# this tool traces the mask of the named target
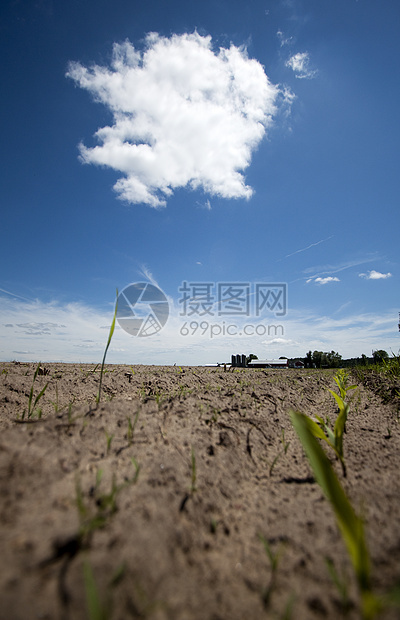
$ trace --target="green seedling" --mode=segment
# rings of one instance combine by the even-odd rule
[[[131,457],[131,461],[135,468],[135,474],[133,478],[130,482],[131,484],[135,484],[137,481],[139,475],[140,469],[140,465],[139,465],[134,457]]]
[[[207,424],[211,424],[211,425],[217,422],[219,417],[221,414],[221,410],[217,408],[213,407],[212,410],[213,412],[211,418],[207,420],[206,421]]]
[[[293,608],[295,600],[295,595],[291,594],[289,597],[282,615],[280,620],[291,620],[292,616]]]
[[[284,428],[282,428],[281,439],[281,443],[283,448],[283,452],[279,452],[275,457],[272,462],[270,466],[269,472],[269,476],[271,477],[276,464],[281,457],[282,456],[287,454],[287,451],[290,445],[290,442],[286,442],[285,439],[285,433]]]
[[[132,424],[131,418],[127,417],[128,425],[127,435],[127,439],[129,444],[129,446],[131,446],[133,439],[134,432],[137,422],[139,414],[139,412],[137,412],[134,419],[133,423]]]
[[[98,587],[93,572],[92,567],[88,559],[85,559],[83,563],[83,569],[84,581],[86,596],[86,601],[89,618],[91,620],[108,620],[111,616],[111,604],[110,599],[104,602],[101,600]]]
[[[161,405],[161,404],[166,397],[164,396],[166,395],[162,393],[164,392],[158,392],[154,394],[155,400],[159,408]]]
[[[210,531],[212,534],[216,534],[217,530],[218,522],[214,517],[211,517],[210,522]]]
[[[116,317],[118,305],[118,288],[116,291],[116,300],[114,314],[109,333],[108,339],[104,353],[100,373],[100,380],[98,394],[96,398],[96,402],[100,404],[101,394],[102,381],[104,370],[104,366],[107,353],[109,347],[114,333],[115,327]]]
[[[329,558],[325,558],[326,565],[331,578],[339,594],[340,598],[340,604],[344,615],[347,615],[351,608],[351,602],[349,597],[348,586],[348,581],[346,575],[340,576],[337,571],[332,560]]]
[[[285,439],[285,433],[284,428],[282,428],[281,441],[283,448],[285,456],[290,445],[290,442],[286,442]]]
[[[325,421],[321,416],[315,416],[318,421],[318,424],[309,418],[310,428],[314,436],[325,441],[334,451],[341,463],[343,474],[346,478],[346,468],[343,451],[343,437],[349,410],[349,405],[345,400],[348,391],[357,387],[354,385],[348,387],[348,374],[344,369],[340,369],[334,378],[339,388],[340,394],[338,394],[332,390],[329,391],[335,399],[339,408],[339,412],[336,419],[333,430],[330,427],[329,420]]]
[[[140,468],[136,460],[132,456],[131,461],[135,469],[135,475],[130,479],[126,480],[121,484],[117,486],[114,474],[112,478],[111,488],[108,493],[100,493],[100,484],[103,476],[103,472],[100,468],[97,472],[95,484],[90,494],[94,499],[96,508],[94,512],[90,508],[85,502],[79,478],[76,478],[76,502],[80,519],[80,526],[78,534],[80,548],[83,547],[89,543],[91,536],[93,532],[104,527],[109,519],[118,511],[117,498],[120,492],[127,487],[137,482]]]
[[[124,561],[122,564],[117,567],[112,576],[109,582],[109,587],[113,588],[114,587],[118,585],[123,579],[125,577],[126,569],[126,565]]]
[[[379,372],[383,373],[392,378],[397,378],[400,374],[400,355],[391,354],[394,356],[387,359],[383,359],[379,368]]]
[[[85,375],[85,380],[90,374],[94,374],[99,366],[100,365],[98,362],[94,368],[87,371],[88,370],[84,370],[81,366],[80,368],[81,372]]]
[[[258,534],[258,536],[263,545],[265,551],[270,563],[271,571],[271,575],[269,583],[266,587],[263,593],[262,598],[265,609],[269,606],[271,595],[276,581],[276,577],[278,566],[280,554],[279,549],[275,554],[272,550],[267,540],[262,534]]]
[[[100,485],[103,475],[103,470],[99,468],[96,473],[96,479],[95,483],[94,492],[96,493]]]
[[[41,409],[35,410],[37,404],[44,394],[47,388],[48,382],[44,387],[33,401],[34,385],[39,372],[40,366],[40,361],[34,373],[33,383],[32,383],[28,400],[28,409],[23,411],[22,418],[23,421],[26,413],[29,420],[33,417],[35,413],[40,419],[42,413]]]
[[[273,472],[273,470],[279,459],[282,455],[282,453],[278,453],[273,460],[270,466],[269,472],[269,476],[271,477]]]
[[[76,477],[76,501],[81,524],[79,529],[78,536],[80,542],[80,546],[83,547],[88,541],[94,531],[101,528],[105,525],[108,515],[103,514],[103,512],[99,510],[93,515],[91,514],[89,509],[85,504],[82,489],[80,484],[80,480]]]
[[[71,424],[73,423],[74,419],[72,416],[72,406],[75,400],[75,397],[73,397],[72,401],[67,405],[68,407],[68,423]]]
[[[179,385],[179,394],[178,392],[179,397],[186,398],[186,396],[192,393],[193,391],[186,386],[184,385]]]
[[[111,447],[111,443],[114,436],[114,434],[110,435],[108,434],[107,430],[105,430],[106,440],[106,453],[108,456]]]
[[[347,392],[358,387],[355,385],[348,386],[349,373],[343,369],[339,369],[334,377],[334,379],[338,386],[340,391],[340,395],[343,400],[346,398]],[[329,390],[334,396],[336,394],[331,390]]]
[[[364,620],[372,620],[381,609],[381,601],[371,592],[370,575],[370,559],[364,533],[364,523],[356,514],[341,485],[324,451],[315,436],[313,422],[309,417],[301,413],[292,411],[290,415],[293,426],[303,446],[317,481],[331,505],[335,514],[336,520],[351,561],[356,578],[361,598],[362,613]]]
[[[58,389],[58,385],[56,382],[56,400],[54,401],[50,401],[53,406],[56,414],[60,413],[65,409],[68,407],[69,409],[68,417],[70,417],[70,410],[72,405],[75,400],[74,396],[73,400],[69,403],[64,404],[66,405],[60,406],[59,402]]]

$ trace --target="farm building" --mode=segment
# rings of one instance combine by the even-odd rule
[[[252,359],[247,365],[248,368],[288,368],[288,359],[274,359],[268,360]]]
[[[231,367],[254,368],[288,368],[288,361],[286,358],[280,359],[272,359],[268,360],[252,359],[249,361],[247,361],[246,355],[242,354],[243,355],[237,354],[239,355],[231,355]]]
[[[301,360],[291,360],[293,361],[289,361],[289,367],[292,368],[304,368],[305,366],[304,362]]]

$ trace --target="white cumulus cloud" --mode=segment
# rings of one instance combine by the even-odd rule
[[[371,270],[367,273],[360,273],[359,276],[360,277],[371,280],[381,279],[385,279],[389,278],[393,275],[389,272],[385,274],[385,273],[378,272],[374,270]]]
[[[330,276],[326,277],[322,278],[322,277],[311,278],[306,281],[308,283],[312,282],[319,285],[323,285],[332,282],[340,282],[339,278]]]
[[[285,63],[287,67],[291,68],[294,72],[297,78],[304,79],[309,79],[313,78],[317,74],[316,70],[310,69],[310,58],[308,52],[298,52],[289,58]]]
[[[257,60],[249,58],[245,49],[236,47],[213,49],[211,37],[194,34],[172,35],[169,39],[152,32],[147,36],[144,49],[139,52],[129,41],[114,45],[110,67],[94,65],[88,68],[77,62],[70,62],[67,76],[92,94],[95,100],[107,106],[113,115],[113,125],[99,128],[95,135],[98,144],[92,148],[80,144],[80,157],[83,162],[111,167],[122,175],[114,187],[120,198],[131,203],[143,203],[153,207],[165,206],[166,200],[176,188],[202,189],[207,193],[225,198],[249,198],[252,193],[251,187],[247,186],[242,172],[249,166],[252,153],[262,139],[277,110],[280,88],[270,82],[262,66]]]

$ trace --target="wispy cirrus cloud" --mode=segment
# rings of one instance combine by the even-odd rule
[[[382,273],[375,270],[370,270],[369,272],[365,273],[361,273],[360,272],[359,277],[369,280],[387,279],[391,277],[393,276],[390,272],[386,273]]]
[[[221,48],[214,52],[211,36],[201,36],[196,32],[191,34],[173,35],[168,39],[152,32],[146,38],[144,51],[139,51],[128,41],[122,44],[114,44],[111,67],[95,65],[88,68],[77,62],[71,62],[66,75],[82,88],[88,90],[97,101],[105,105],[113,114],[113,124],[99,129],[94,136],[100,143],[92,148],[79,144],[81,162],[113,168],[122,175],[114,187],[119,197],[131,203],[142,203],[154,207],[163,207],[176,188],[202,189],[209,194],[225,198],[250,198],[253,189],[245,184],[243,172],[250,164],[252,153],[264,136],[277,111],[279,98],[283,105],[287,105],[287,94],[281,93],[279,87],[271,83],[259,62],[248,57],[245,48],[231,45],[229,49]]]
[[[144,278],[144,280],[149,282],[155,286],[159,288],[160,288],[160,286],[153,275],[148,266],[144,264],[141,264],[139,270],[138,269],[138,274]]]
[[[332,235],[327,238],[320,240],[316,242],[312,243],[305,247],[297,250],[291,253],[287,254],[284,258],[288,258],[295,255],[306,251],[327,241],[331,239],[335,235]],[[281,260],[283,259],[279,259],[277,260]]]
[[[0,293],[4,293],[7,295],[26,301],[32,301],[27,298],[9,291],[5,289],[1,288],[0,289]]]
[[[332,275],[357,266],[376,261],[377,257],[376,253],[362,257],[361,258],[353,259],[345,261],[335,264],[325,264],[316,266],[312,266],[305,269],[303,271],[304,274],[314,274],[308,277],[315,277],[318,275]]]
[[[293,37],[291,36],[287,36],[280,30],[278,30],[276,34],[281,46],[282,47],[286,45],[290,45],[293,41]]]
[[[290,57],[286,62],[285,65],[293,70],[295,74],[296,78],[303,79],[311,79],[315,77],[317,73],[317,71],[310,68],[310,57],[308,52],[298,52]]]

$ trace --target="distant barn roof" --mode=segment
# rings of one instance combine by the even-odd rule
[[[252,359],[248,364],[248,366],[259,366],[263,365],[274,366],[287,366],[289,360],[285,359],[276,359],[266,360]]]

